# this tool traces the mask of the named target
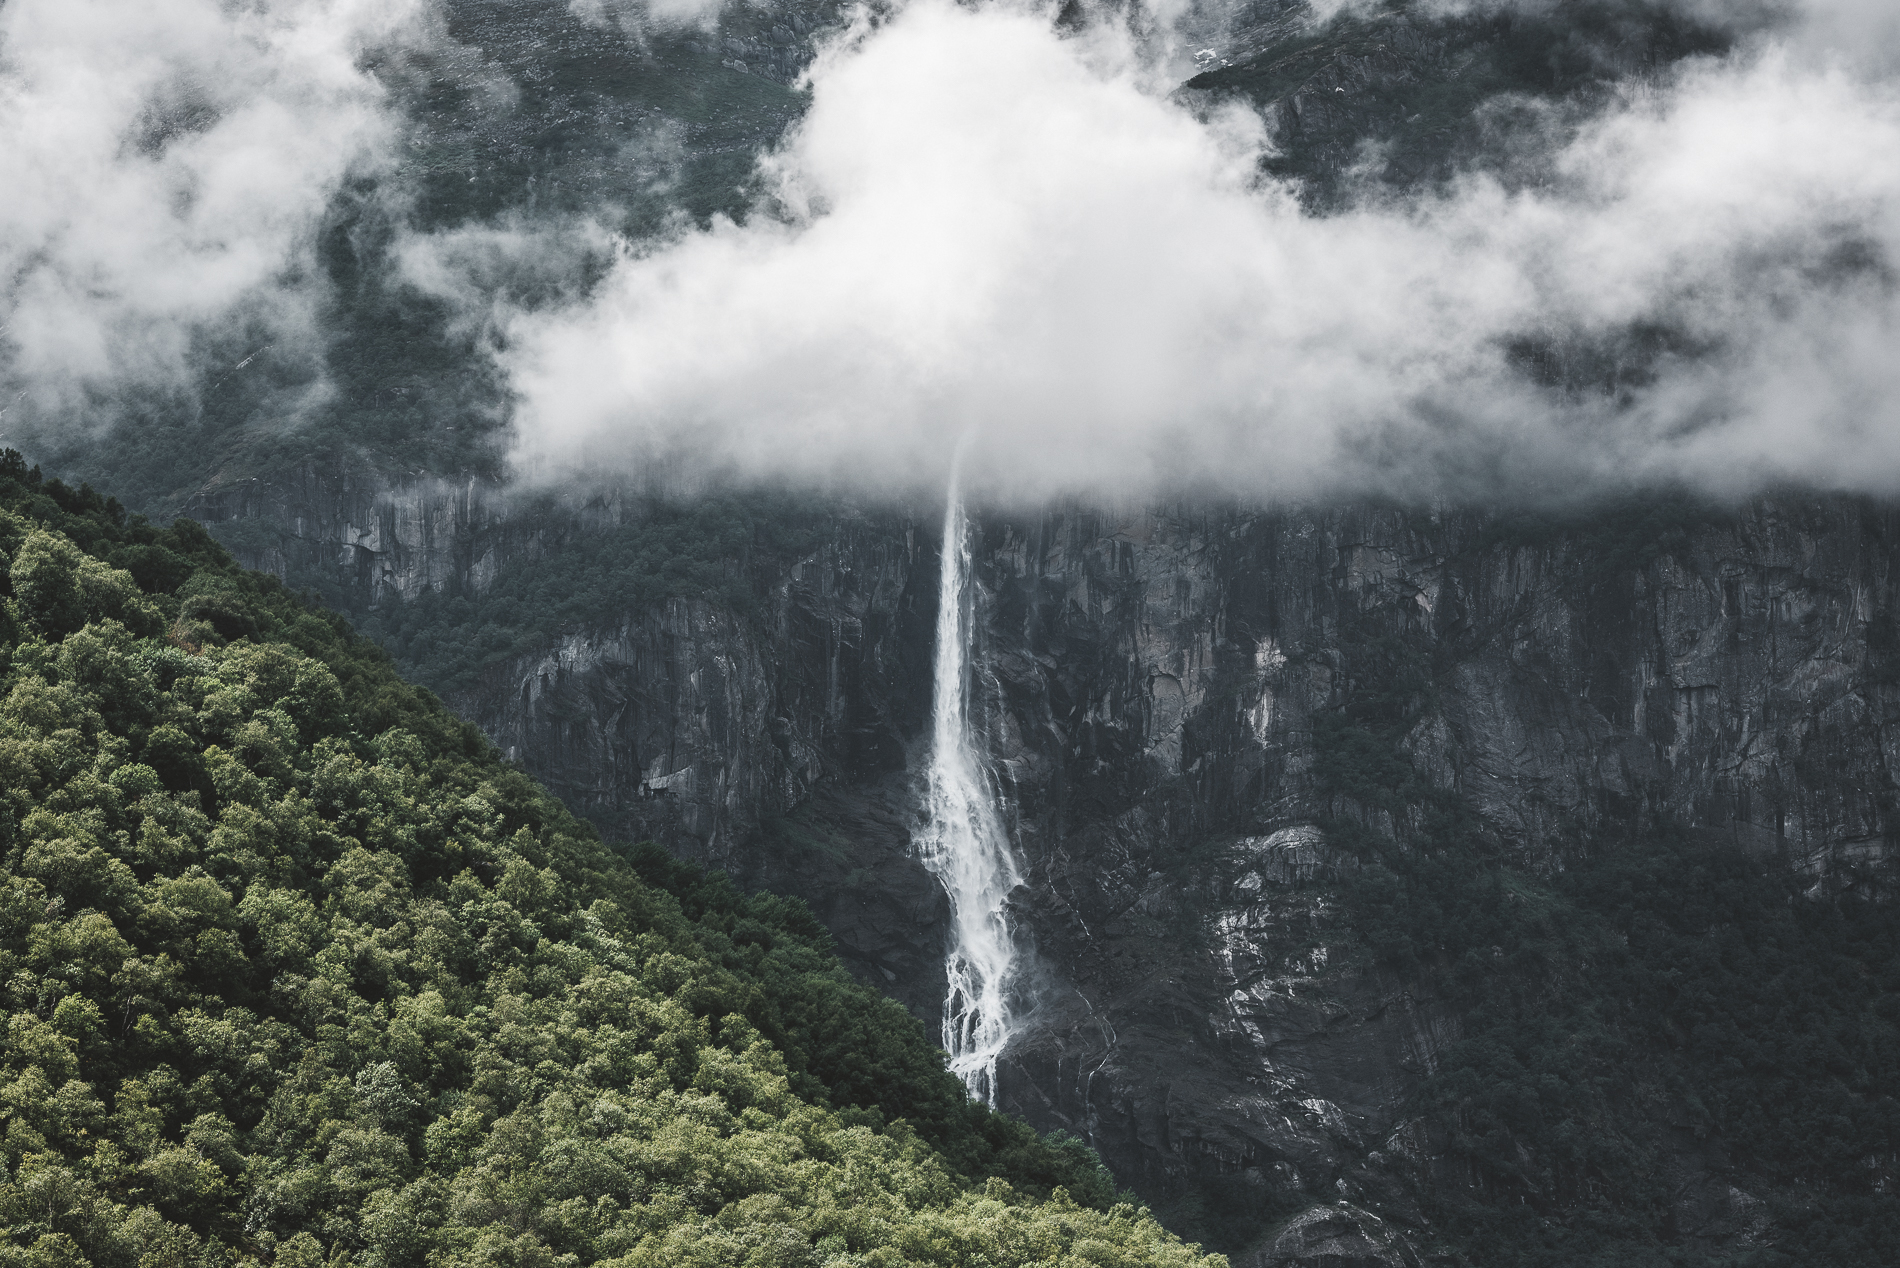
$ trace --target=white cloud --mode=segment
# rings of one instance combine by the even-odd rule
[[[1900,68],[1900,9],[1888,0],[1789,0],[1793,7],[1792,35],[1808,51],[1888,74]]]
[[[517,457],[530,472],[667,463],[763,478],[885,486],[942,479],[957,437],[973,428],[973,476],[997,497],[1210,488],[1255,495],[1376,487],[1426,493],[1504,479],[1564,484],[1671,474],[1726,488],[1791,477],[1851,488],[1900,489],[1894,260],[1900,259],[1900,107],[1890,86],[1762,50],[1687,68],[1669,88],[1635,96],[1565,146],[1551,187],[1517,195],[1475,178],[1450,195],[1316,219],[1252,173],[1265,136],[1252,117],[1230,113],[1205,124],[1151,90],[1134,49],[1111,35],[1061,40],[1039,12],[917,0],[890,22],[839,45],[816,71],[811,114],[767,167],[793,217],[717,225],[624,255],[591,303],[514,320],[509,364],[522,399]],[[1623,385],[1621,399],[1537,388],[1511,352],[1529,338],[1564,356],[1634,327],[1666,327],[1683,353],[1655,358],[1651,382]]]
[[[1515,194],[1477,177],[1448,193],[1316,219],[1255,172],[1268,134],[1250,114],[1199,119],[1169,99],[1152,52],[1111,30],[1059,39],[1045,10],[917,0],[882,23],[863,23],[818,63],[811,114],[763,167],[784,214],[631,246],[588,301],[529,313],[507,308],[509,294],[559,294],[606,239],[586,221],[517,218],[410,239],[397,254],[406,279],[461,300],[470,321],[498,314],[519,406],[517,455],[524,469],[557,475],[588,464],[885,487],[941,480],[958,436],[975,428],[971,469],[995,496],[1213,488],[1248,495],[1382,488],[1422,493],[1530,480],[1561,488],[1664,474],[1731,489],[1784,478],[1862,489],[1900,490],[1899,392],[1900,106],[1879,62],[1892,15],[1872,2],[1810,0],[1804,21],[1638,93],[1560,144],[1547,185]],[[12,0],[0,17],[0,385],[0,436],[29,420],[85,419],[89,402],[133,384],[192,390],[206,334],[245,328],[320,355],[314,229],[348,174],[387,169],[401,124],[365,63],[365,49],[429,39],[428,1]],[[1649,338],[1651,356],[1610,395],[1539,387],[1524,360],[1581,373],[1597,350]]]
[[[348,172],[375,167],[396,136],[382,90],[360,64],[365,49],[408,38],[420,28],[421,0],[12,0],[0,8],[0,250],[0,374],[20,410],[54,422],[84,407],[90,395],[134,384],[184,385],[190,378],[193,340],[209,326],[248,322],[271,337],[308,340],[318,288],[309,276],[314,224]]]

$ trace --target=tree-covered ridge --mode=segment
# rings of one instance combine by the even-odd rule
[[[1212,1263],[1115,1195],[1089,1152],[968,1104],[912,1018],[843,975],[809,914],[793,903],[739,894],[651,852],[617,855],[425,694],[399,682],[380,653],[270,580],[240,571],[190,522],[157,530],[92,494],[41,480],[10,453],[0,459],[0,551],[5,557],[0,674],[0,1002],[7,1014],[0,1068],[0,1257],[34,1265],[376,1264],[1125,1265]]]

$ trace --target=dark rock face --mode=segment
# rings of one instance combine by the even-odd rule
[[[1308,1268],[1416,1268],[1418,1257],[1404,1237],[1379,1218],[1347,1203],[1315,1206],[1289,1220],[1264,1247],[1238,1260],[1242,1268],[1287,1268],[1293,1264]]]
[[[1894,627],[1900,515],[1855,501],[1781,498],[1725,513],[1630,511],[1553,527],[1455,511],[1153,508],[1116,515],[1080,509],[979,521],[975,710],[1008,807],[1026,882],[1013,908],[1034,999],[1001,1073],[1005,1104],[1043,1127],[1065,1127],[1091,1142],[1125,1182],[1161,1202],[1212,1193],[1251,1244],[1243,1264],[1403,1264],[1439,1151],[1409,1099],[1461,1023],[1427,973],[1398,978],[1355,952],[1314,886],[1357,865],[1320,826],[1350,821],[1404,841],[1410,815],[1329,794],[1316,759],[1315,721],[1373,672],[1373,656],[1412,656],[1432,684],[1400,746],[1419,778],[1465,799],[1490,837],[1529,867],[1557,867],[1579,833],[1640,833],[1664,823],[1791,859],[1822,893],[1867,886],[1892,855],[1900,780],[1900,632]],[[864,519],[780,579],[764,616],[743,621],[701,600],[672,600],[499,666],[455,705],[611,835],[650,835],[741,880],[807,897],[857,970],[933,1021],[943,993],[944,898],[908,850],[928,709],[938,543],[920,523]],[[280,523],[317,526],[255,561],[346,556],[370,600],[444,577],[478,592],[483,568],[523,566],[505,503],[468,490],[354,495],[332,489]],[[1753,1237],[1759,1202],[1685,1147],[1679,1218],[1713,1246]]]

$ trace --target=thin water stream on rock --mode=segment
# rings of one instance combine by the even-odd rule
[[[1016,960],[1005,900],[1021,879],[998,809],[997,791],[972,733],[970,714],[971,642],[974,628],[969,527],[954,477],[944,524],[934,683],[933,742],[924,795],[925,821],[916,838],[921,859],[946,888],[952,908],[952,937],[946,960],[948,984],[943,1016],[943,1044],[950,1056],[950,1066],[974,1096],[995,1104],[997,1063],[1012,1027],[1011,996]]]

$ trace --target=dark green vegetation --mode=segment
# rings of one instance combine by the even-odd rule
[[[1187,86],[1221,96],[1239,95],[1268,108],[1279,126],[1280,151],[1268,166],[1275,174],[1300,180],[1312,205],[1329,208],[1361,192],[1348,177],[1360,163],[1381,182],[1411,190],[1476,166],[1516,181],[1537,179],[1551,145],[1632,75],[1654,74],[1687,57],[1723,52],[1731,37],[1686,17],[1682,6],[1653,0],[1582,0],[1545,6],[1483,6],[1465,16],[1437,16],[1403,0],[1390,0],[1376,9],[1347,9],[1325,26],[1280,26],[1280,36],[1235,64],[1196,76]]]
[[[627,505],[614,523],[585,527],[554,505],[510,518],[509,533],[534,537],[537,549],[530,566],[502,570],[490,586],[474,596],[431,589],[409,602],[390,602],[360,619],[362,631],[390,651],[403,675],[446,694],[473,685],[485,667],[510,657],[542,649],[562,630],[595,627],[676,598],[705,598],[743,619],[760,614],[764,588],[826,540],[834,509],[815,499],[750,492],[710,494],[690,503],[659,501]]]
[[[0,1088],[4,1259],[24,1265],[558,1265],[1132,1265],[1206,1262],[1116,1195],[1092,1153],[969,1104],[914,1020],[843,974],[811,914],[793,901],[741,894],[650,849],[615,853],[423,692],[397,680],[381,651],[268,578],[242,571],[190,521],[159,530],[89,491],[42,480],[9,451],[0,460],[0,551],[7,559],[0,699],[0,989],[8,1016]]]
[[[1776,855],[1751,856],[1720,832],[1675,833],[1664,823],[1640,840],[1577,840],[1572,861],[1559,872],[1509,856],[1456,793],[1433,787],[1416,772],[1400,741],[1433,709],[1435,664],[1397,633],[1403,613],[1373,614],[1343,642],[1354,673],[1338,709],[1316,728],[1317,769],[1335,808],[1328,838],[1356,861],[1328,883],[1344,925],[1370,962],[1434,986],[1461,1017],[1462,1036],[1424,1087],[1420,1106],[1440,1159],[1431,1193],[1417,1194],[1453,1262],[1480,1265],[1883,1265],[1900,1239],[1900,1197],[1881,1183],[1900,1150],[1900,935],[1890,900],[1893,876],[1861,875],[1856,891],[1828,898]],[[1702,1253],[1674,1214],[1685,1178],[1707,1168],[1765,1199],[1712,1215],[1747,1252]],[[1624,548],[1655,554],[1702,511],[1665,502],[1646,516],[1606,525],[1594,548],[1610,570]],[[1395,837],[1372,827],[1383,810],[1401,826]]]

